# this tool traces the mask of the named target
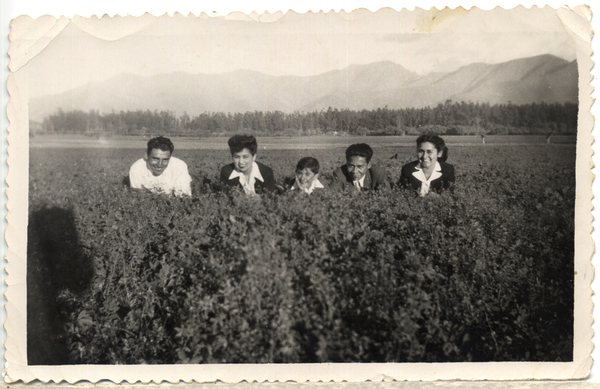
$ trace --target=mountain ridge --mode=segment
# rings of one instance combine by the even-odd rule
[[[480,102],[494,104],[511,102],[515,104],[578,102],[578,72],[576,63],[547,54],[533,57],[521,58],[497,64],[473,63],[447,73],[431,73],[421,76],[391,61],[381,61],[369,64],[357,64],[312,76],[273,76],[253,70],[239,70],[218,74],[193,74],[180,71],[149,76],[120,74],[110,79],[82,86],[59,94],[39,97],[30,101],[30,117],[35,121],[59,110],[98,110],[102,112],[137,110],[168,110],[180,114],[198,115],[203,112],[281,111],[285,112],[310,111],[332,108],[360,110],[384,107],[399,108],[434,106],[447,100]]]

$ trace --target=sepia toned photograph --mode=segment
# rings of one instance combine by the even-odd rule
[[[303,13],[195,15],[83,18],[20,16],[10,24],[9,185],[16,205],[8,214],[8,276],[25,282],[8,282],[7,375],[12,380],[210,381],[237,382],[242,380],[357,381],[389,376],[398,379],[561,379],[586,377],[591,365],[591,171],[590,9],[579,8],[431,9]]]

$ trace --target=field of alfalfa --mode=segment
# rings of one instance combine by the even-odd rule
[[[455,192],[421,199],[397,188],[377,193],[319,193],[309,196],[292,193],[252,201],[242,195],[213,192],[209,186],[197,187],[191,199],[131,192],[121,184],[131,164],[143,154],[143,149],[41,148],[30,149],[28,272],[28,364],[253,363],[420,361],[571,361],[573,344],[573,314],[575,145],[529,145],[515,146],[451,146],[448,162],[456,166],[457,180]],[[257,159],[273,168],[277,178],[292,174],[298,158],[309,155],[319,159],[325,177],[343,162],[344,146],[318,150],[261,150]],[[231,161],[226,150],[176,150],[174,155],[187,162],[191,173],[216,181],[220,166]],[[386,167],[392,183],[398,180],[401,166],[414,158],[414,147],[393,148],[376,147],[374,161]]]

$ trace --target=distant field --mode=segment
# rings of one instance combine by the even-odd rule
[[[305,137],[258,137],[259,149],[327,149],[343,147],[355,143],[367,143],[375,147],[413,146],[417,136],[309,136]],[[99,139],[78,135],[73,136],[61,135],[44,135],[30,138],[30,148],[143,148],[150,137],[132,136],[123,136]],[[203,138],[171,137],[177,149],[196,149],[227,150],[227,137],[207,137]],[[529,135],[498,135],[496,136],[486,136],[485,141],[487,145],[513,145],[546,144],[545,136]],[[463,146],[483,145],[480,136],[443,136],[448,145]],[[565,136],[552,136],[551,144],[576,144],[576,135]]]

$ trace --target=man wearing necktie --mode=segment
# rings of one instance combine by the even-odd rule
[[[373,152],[372,148],[367,144],[354,144],[348,147],[346,151],[346,164],[338,168],[333,174],[333,181],[330,188],[341,190],[346,190],[353,187],[359,191],[377,190],[389,186],[385,169],[376,166],[371,163]]]

